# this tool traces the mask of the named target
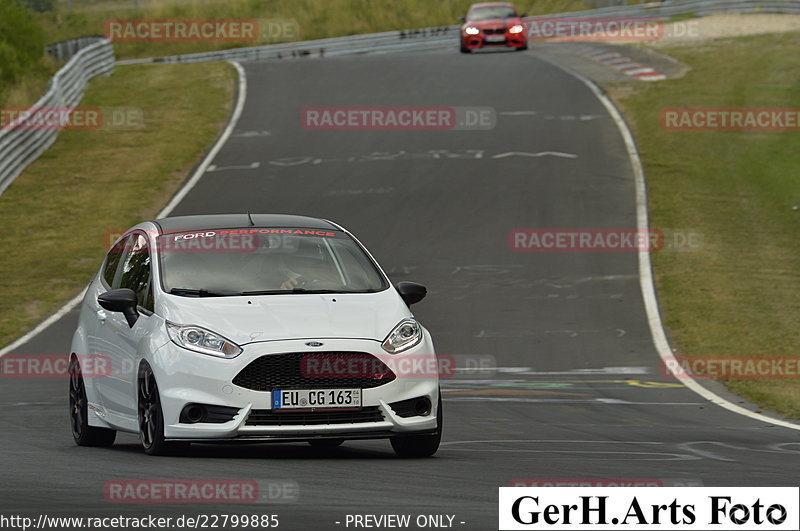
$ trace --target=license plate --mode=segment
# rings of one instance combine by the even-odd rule
[[[486,42],[502,42],[506,40],[505,36],[503,35],[488,35],[484,38]]]
[[[272,409],[279,409],[283,410],[292,409],[343,408],[361,408],[362,389],[321,389],[319,390],[272,390]]]

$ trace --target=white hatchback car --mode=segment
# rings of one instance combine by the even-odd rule
[[[146,454],[165,454],[193,442],[240,441],[305,441],[318,446],[337,446],[347,439],[389,438],[397,456],[426,457],[436,453],[441,438],[442,412],[437,361],[430,333],[415,320],[408,306],[424,298],[427,289],[413,282],[392,283],[365,248],[347,230],[329,221],[298,216],[249,214],[167,217],[132,227],[115,243],[86,291],[71,349],[70,409],[73,438],[78,445],[95,446],[112,445],[117,431],[138,433]],[[101,359],[110,370],[88,375],[88,365],[97,366]]]

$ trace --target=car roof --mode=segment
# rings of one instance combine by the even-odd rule
[[[470,5],[470,9],[477,7],[484,7],[505,6],[514,7],[514,4],[509,2],[486,2],[482,3],[477,3]]]
[[[170,233],[197,230],[242,228],[254,226],[259,227],[292,228],[300,228],[330,230],[342,230],[340,227],[326,220],[304,216],[277,214],[241,214],[196,215],[161,218],[152,222],[158,226],[162,233]]]

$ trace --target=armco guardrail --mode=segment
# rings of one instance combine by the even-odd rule
[[[408,51],[438,48],[443,44],[452,43],[457,37],[458,26],[441,27],[389,32],[323,39],[231,49],[156,58],[135,59],[119,61],[118,65],[159,62],[195,62],[219,60],[247,60],[276,59],[303,56],[336,56],[366,53],[387,53],[399,51]]]
[[[156,58],[135,59],[120,61],[119,65],[158,62],[192,62],[222,60],[247,60],[276,59],[301,56],[336,56],[366,53],[385,53],[430,50],[448,46],[455,46],[459,25],[390,32],[250,47]],[[582,11],[541,16],[535,18],[554,17],[624,17],[668,19],[672,16],[690,14],[699,16],[717,13],[800,13],[800,0],[664,0],[666,1],[627,6],[613,6]]]
[[[45,52],[57,60],[61,61],[69,59],[82,49],[105,39],[103,36],[87,36],[58,42],[50,44],[45,47]]]
[[[107,40],[103,39],[82,49],[75,54],[66,65],[57,72],[50,81],[47,93],[26,112],[33,112],[37,109],[52,107],[69,108],[76,106],[82,98],[88,80],[99,75],[111,73],[115,64],[112,44]],[[58,128],[32,127],[21,120],[16,120],[0,130],[0,193],[1,195],[17,176],[54,142],[59,132]]]

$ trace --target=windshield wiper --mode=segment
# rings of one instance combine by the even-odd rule
[[[184,288],[172,288],[169,293],[172,294],[184,296],[207,297],[237,296],[242,295],[240,292],[219,290],[196,289]]]
[[[241,294],[246,296],[253,295],[294,294],[298,293],[303,294],[316,294],[343,293],[337,290],[323,289],[292,288],[294,289],[282,290],[268,290],[246,291]]]
[[[372,289],[366,290],[351,291],[328,289],[316,289],[295,288],[288,290],[270,290],[248,291],[241,293],[246,296],[253,295],[270,295],[293,294],[339,294],[362,293],[372,293],[377,291]]]

